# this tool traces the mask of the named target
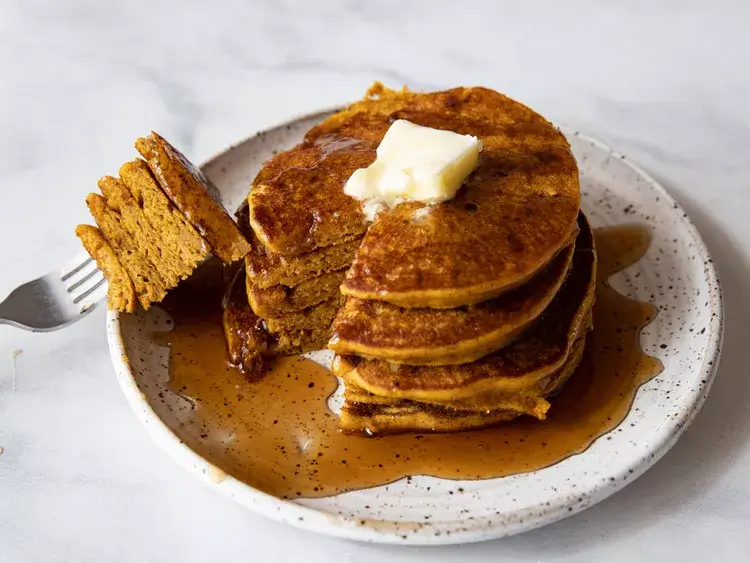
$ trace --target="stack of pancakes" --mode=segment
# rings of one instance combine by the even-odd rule
[[[381,301],[350,298],[335,319],[331,347],[339,352],[333,368],[346,382],[345,401],[341,416],[342,428],[347,431],[374,434],[421,430],[446,431],[483,427],[524,414],[543,419],[550,405],[546,398],[555,393],[573,372],[582,358],[586,333],[591,324],[595,277],[595,256],[591,231],[584,217],[580,215],[578,236],[556,254],[554,259],[529,281],[493,299],[450,309],[400,307]]]
[[[318,348],[326,342],[337,354],[333,367],[347,385],[340,423],[345,431],[375,434],[416,430],[442,431],[481,427],[524,414],[543,418],[550,404],[544,399],[559,388],[580,361],[592,306],[595,257],[591,232],[579,209],[580,198],[577,167],[564,136],[542,117],[517,102],[486,88],[460,88],[434,93],[395,92],[376,84],[363,99],[311,129],[301,144],[270,159],[253,183],[245,219],[252,248],[246,259],[246,301],[258,317],[245,315],[246,321],[267,329],[277,353],[295,353]],[[395,119],[480,137],[484,146],[478,166],[452,200],[432,206],[410,201],[379,213],[371,225],[365,220],[362,203],[343,194],[343,186],[352,173],[371,164],[383,135]]]
[[[263,320],[263,325],[268,334],[267,343],[269,353],[273,355],[289,355],[324,348],[330,336],[331,322],[342,302],[339,289],[361,239],[347,240],[308,252],[295,253],[289,249],[273,243],[267,246],[261,243],[251,228],[248,233],[252,249],[245,259],[245,289],[248,303],[254,313]],[[238,215],[239,224],[246,223],[248,212],[246,207]]]
[[[316,128],[308,133],[304,142],[292,149],[281,153],[269,161],[254,180],[246,210],[239,211],[238,222],[247,225],[251,249],[245,260],[247,297],[252,311],[261,318],[269,336],[269,352],[275,354],[293,354],[324,348],[330,336],[331,322],[343,301],[339,288],[368,227],[359,202],[344,194],[341,188],[353,171],[373,161],[376,144],[359,139],[316,132]]]

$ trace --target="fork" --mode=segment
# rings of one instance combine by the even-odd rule
[[[93,310],[106,297],[107,287],[106,280],[94,261],[86,252],[82,252],[63,266],[59,271],[54,271],[17,287],[0,305],[0,325],[7,324],[35,332],[48,332],[63,328],[77,321]]]

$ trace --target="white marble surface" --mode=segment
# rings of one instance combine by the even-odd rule
[[[715,386],[701,414],[675,448],[642,478],[603,503],[561,523],[509,539],[471,546],[428,549],[377,547],[333,540],[284,527],[248,512],[200,484],[152,444],[121,396],[108,357],[101,309],[66,331],[39,336],[0,326],[0,562],[172,562],[294,560],[312,561],[498,561],[704,561],[713,556],[725,561],[747,561],[750,538],[750,383],[747,367],[750,303],[750,38],[750,9],[744,2],[547,2],[355,1],[319,2],[53,1],[2,0],[0,12],[0,234],[6,242],[6,266],[0,269],[0,294],[60,263],[78,250],[72,228],[88,216],[83,201],[99,177],[133,156],[131,140],[153,127],[199,160],[260,128],[299,113],[359,97],[373,79],[420,88],[482,83],[519,98],[555,121],[573,125],[627,154],[664,182],[693,217],[715,258],[724,286],[727,309],[725,351]],[[13,370],[13,350],[23,350]]]

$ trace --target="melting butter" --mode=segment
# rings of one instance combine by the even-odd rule
[[[452,199],[466,178],[477,166],[479,153],[482,149],[482,142],[476,137],[417,125],[405,120],[397,120],[388,129],[376,152],[377,158],[370,166],[355,171],[344,186],[344,193],[365,202],[364,208],[369,220],[385,207],[393,206],[406,201],[416,201],[432,204]]]

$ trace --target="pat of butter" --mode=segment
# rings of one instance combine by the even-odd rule
[[[345,193],[355,198],[366,202],[365,209],[371,215],[384,206],[393,206],[408,200],[432,204],[452,199],[466,178],[477,166],[479,153],[482,149],[482,142],[474,136],[420,126],[405,120],[397,120],[388,129],[376,152],[376,159],[369,167],[357,170],[351,175],[344,188]]]

